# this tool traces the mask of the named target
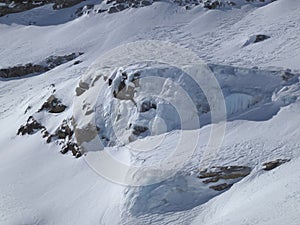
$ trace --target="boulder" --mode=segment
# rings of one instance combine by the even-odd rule
[[[255,37],[254,43],[260,42],[270,38],[270,36],[261,34],[257,35]]]
[[[148,127],[136,125],[134,125],[133,128],[133,132],[132,133],[137,136],[138,136],[142,133],[146,132],[148,129]]]
[[[30,116],[27,121],[26,124],[21,126],[18,130],[17,135],[33,134],[39,130],[44,129],[45,129],[45,127],[39,123],[33,118],[35,117]]]
[[[269,171],[285,163],[290,161],[290,159],[276,159],[276,160],[264,163],[263,164],[263,170]]]
[[[142,1],[141,2],[141,6],[148,6],[152,4],[150,1],[144,0]]]
[[[66,120],[64,120],[57,130],[56,133],[56,134],[59,140],[60,139],[66,139],[66,138],[70,139],[72,136],[74,132],[73,131],[68,124]]]
[[[140,106],[140,110],[138,111],[142,112],[146,112],[150,110],[151,109],[155,109],[156,111],[157,107],[156,103],[155,103],[151,101],[144,101]]]
[[[74,157],[75,156],[77,158],[81,157],[82,155],[82,154],[79,147],[78,147],[77,143],[69,142],[67,144],[63,146],[60,152],[63,154],[65,154],[69,151],[71,151]]]
[[[222,183],[222,184],[212,186],[208,187],[216,191],[222,191],[230,188],[233,184]]]
[[[120,11],[116,8],[118,7],[112,6],[114,7],[110,7],[108,11],[108,13],[115,13]]]
[[[205,184],[212,183],[216,183],[218,182],[219,184],[214,185],[208,187],[217,191],[222,191],[231,187],[232,185],[245,177],[250,174],[251,170],[251,168],[246,166],[213,166],[215,167],[208,168],[200,171],[199,173],[200,173],[197,177],[204,180],[202,182]],[[226,181],[226,183],[223,182]]]
[[[39,112],[43,111],[44,110],[48,111],[50,113],[59,113],[63,112],[66,108],[66,106],[62,104],[60,100],[59,100],[53,95],[51,95],[38,111]]]

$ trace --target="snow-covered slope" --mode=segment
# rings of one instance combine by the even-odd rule
[[[270,174],[260,172],[259,174],[248,179],[238,184],[226,193],[212,201],[207,205],[207,209],[200,213],[193,222],[193,224],[248,224],[283,224],[287,223],[293,225],[299,224],[300,220],[298,213],[300,209],[299,204],[300,197],[299,194],[299,174],[295,172],[299,169],[299,158],[290,163],[279,168]]]
[[[260,4],[238,1],[236,6],[209,10],[201,5],[187,9],[170,1],[157,2],[141,8],[129,8],[116,13],[97,13],[92,10],[79,17],[73,15],[76,10],[86,4],[93,4],[96,10],[104,4],[97,1],[88,1],[72,7],[55,11],[50,4],[27,11],[0,17],[0,69],[22,68],[29,63],[31,67],[45,61],[51,56],[65,56],[74,53],[83,53],[76,58],[68,60],[49,70],[20,77],[0,78],[0,225],[41,224],[194,224],[207,225],[232,224],[236,225],[257,224],[300,224],[299,209],[299,147],[300,76],[299,1],[291,0],[278,0]],[[214,182],[204,182],[200,172],[212,167],[245,166],[252,172],[247,176],[221,178]],[[216,106],[209,104],[210,98],[204,95],[208,81],[204,75],[212,75],[218,83],[211,90],[218,98],[219,113],[216,121],[212,112]],[[32,130],[28,135],[16,135],[20,126],[25,124],[30,115],[45,128]],[[58,113],[43,108],[52,95],[67,108]],[[68,142],[77,143],[84,156],[77,158],[72,157],[73,149],[63,155],[59,152]],[[262,170],[262,164],[276,159],[292,159],[271,171]],[[67,135],[60,127],[67,120],[72,133]],[[230,181],[229,187],[218,191],[211,187],[224,184]],[[94,138],[101,139],[101,145],[95,145]],[[162,60],[165,56],[169,56],[170,61]]]

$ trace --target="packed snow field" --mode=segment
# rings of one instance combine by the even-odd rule
[[[53,4],[47,4],[27,10],[0,16],[0,172],[0,225],[38,224],[60,224],[96,225],[132,224],[263,225],[300,225],[300,141],[299,117],[300,107],[300,0],[257,1],[231,0],[236,4],[205,5],[204,1],[186,1],[180,5],[177,1],[150,1],[138,7],[125,2],[124,9],[113,12],[114,3],[88,0],[59,10],[53,9]],[[0,7],[15,7],[0,2]]]

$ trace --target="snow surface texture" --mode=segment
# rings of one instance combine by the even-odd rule
[[[143,8],[125,10],[116,14],[90,14],[74,19],[70,18],[76,8],[63,9],[53,12],[49,5],[0,18],[0,68],[5,68],[39,62],[52,55],[66,55],[75,52],[85,52],[77,58],[83,62],[74,66],[74,61],[67,62],[42,74],[11,80],[1,79],[0,84],[0,179],[0,225],[35,224],[131,224],[196,224],[205,225],[300,224],[299,153],[299,128],[300,94],[299,71],[300,42],[299,38],[300,2],[293,0],[279,0],[261,7],[249,3],[229,10],[208,10],[198,7],[188,10],[168,2],[158,2]],[[107,146],[104,150],[116,159],[129,165],[148,166],[164,161],[173,153],[182,134],[191,135],[196,132],[199,137],[192,156],[179,170],[166,180],[147,186],[128,187],[116,184],[98,175],[87,164],[84,157],[78,159],[60,154],[58,146],[54,143],[46,144],[39,133],[29,136],[16,136],[17,129],[32,115],[50,131],[55,131],[64,119],[74,116],[73,105],[77,95],[76,88],[87,75],[94,62],[102,55],[120,45],[135,41],[149,39],[173,42],[192,50],[206,62],[219,83],[225,98],[228,120],[223,143],[217,154],[206,164],[202,164],[212,126],[209,113],[203,113],[204,109],[199,110],[201,128],[181,130],[176,119],[162,126],[152,126],[148,121],[141,125],[149,126],[151,133],[138,135],[137,140],[130,143],[130,147],[136,149],[152,149],[145,151],[129,151],[128,144]],[[218,192],[211,189],[197,177],[197,171],[208,165],[244,165],[252,168],[251,174],[225,192]],[[116,77],[121,76],[118,70],[122,67],[127,71],[151,73],[165,69],[169,71],[181,71],[158,62],[142,67],[144,61],[139,64],[115,66]],[[63,113],[50,114],[45,111],[37,112],[53,90],[51,84],[55,84],[56,95],[67,107]],[[291,161],[269,172],[262,171],[262,162],[288,157]],[[103,102],[108,105],[114,100],[127,106],[131,104],[131,100],[114,99],[112,85],[106,91],[111,95]],[[123,111],[123,116],[135,123],[143,122],[139,112],[130,113]],[[261,34],[271,36],[266,40],[254,43],[253,36]],[[146,116],[153,118],[157,115],[152,104]],[[188,150],[194,143],[187,139],[180,144]],[[141,91],[137,103],[138,110],[146,94]],[[127,121],[119,124],[123,129],[128,125]],[[110,136],[109,130],[102,129],[103,134]],[[176,157],[185,157],[183,150]],[[26,25],[33,20],[36,25]],[[130,136],[123,132],[126,139]],[[113,74],[109,73],[107,79]]]

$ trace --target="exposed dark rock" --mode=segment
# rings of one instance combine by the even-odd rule
[[[200,170],[200,175],[197,177],[201,179],[206,178],[218,176],[219,173],[215,172],[209,172],[207,170],[201,171]]]
[[[66,138],[70,139],[72,136],[74,132],[73,131],[70,127],[67,122],[67,120],[64,120],[58,129],[57,128],[56,134],[59,139],[66,139]]]
[[[141,104],[140,108],[140,112],[146,112],[150,110],[151,109],[157,109],[157,107],[156,103],[149,101],[145,101]]]
[[[217,0],[213,0],[215,1],[208,1],[204,2],[204,8],[211,9],[215,9],[220,7],[223,6],[223,3]]]
[[[287,81],[295,76],[296,75],[292,73],[291,70],[287,69],[289,70],[284,71],[282,74],[282,79],[285,81]]]
[[[5,78],[10,78],[26,76],[27,75],[37,73],[42,73],[47,71],[48,70],[47,67],[46,67],[42,65],[34,65],[30,63],[23,66],[24,65],[19,65],[12,67],[1,69],[0,70],[0,77]]]
[[[117,11],[121,11],[125,9],[125,6],[122,4],[120,4],[115,7],[119,10]]]
[[[254,43],[260,42],[270,38],[270,36],[259,34],[260,35],[256,35],[255,38]]]
[[[34,0],[36,1],[28,0],[23,0],[25,1],[19,0],[7,0],[3,1],[0,1],[5,3],[7,5],[3,6],[0,6],[0,16],[3,16],[8,14],[21,12],[29,10],[38,7],[42,6],[46,4],[54,3],[53,8],[54,9],[58,10],[59,9],[70,7],[75,5],[86,0]]]
[[[263,166],[263,170],[269,171],[285,163],[290,161],[290,159],[276,159],[276,160],[264,163]]]
[[[230,188],[233,184],[222,183],[222,184],[211,186],[208,187],[210,188],[217,191],[222,191]]]
[[[119,11],[116,6],[112,6],[114,7],[110,7],[108,11],[108,13],[114,13],[119,12]]]
[[[13,13],[21,12],[35,8],[43,5],[53,3],[53,9],[57,10],[73,6],[82,2],[86,0],[34,0],[36,1],[28,0],[23,1],[19,0],[6,0],[3,2],[7,5],[0,6],[0,16],[2,16]],[[109,13],[115,13],[123,10],[129,8],[136,8],[148,6],[152,4],[156,0],[109,0],[105,1],[106,6],[102,10],[101,8],[97,10],[97,13],[102,13],[107,11]],[[175,3],[186,8],[186,9],[190,9],[195,6],[200,5],[205,8],[210,9],[217,9],[223,7],[231,7],[237,4],[231,1],[209,0],[170,0]],[[94,9],[94,5],[88,4],[81,7],[79,7],[75,13],[76,16],[81,16],[84,14],[89,14]],[[262,2],[266,2],[263,0],[244,0],[248,2],[253,2],[257,1]],[[11,6],[10,4],[14,2]]]
[[[90,13],[93,8],[94,10],[94,5],[92,4],[88,4],[86,5],[85,5],[77,9],[75,13],[76,16],[79,17],[85,14],[89,14]]]
[[[201,179],[213,177],[216,177],[220,179],[234,179],[244,177],[250,174],[251,170],[251,168],[250,167],[242,166],[228,166],[226,167],[213,167],[209,170],[210,169],[207,169],[200,171],[200,175],[198,177]]]
[[[266,35],[260,34],[256,35],[254,35],[249,37],[249,38],[243,46],[244,47],[248,46],[248,45],[264,41],[265,40],[270,38],[271,37]]]
[[[71,125],[71,120],[63,120],[62,124],[58,127],[54,134],[50,134],[46,128],[46,127],[36,121],[33,116],[30,116],[27,121],[26,124],[21,126],[18,130],[17,135],[23,135],[27,134],[30,135],[35,133],[40,130],[41,130],[42,138],[46,138],[46,143],[51,143],[51,142],[56,140],[59,145],[63,144],[63,145],[60,152],[64,154],[66,153],[70,150],[75,157],[77,158],[83,155],[78,145],[72,138],[74,133],[73,128]]]
[[[86,1],[84,0],[54,0],[55,5],[54,3],[53,8],[53,9],[57,9],[55,10],[60,9],[67,8],[75,5],[83,1]]]
[[[30,116],[27,121],[25,125],[22,125],[19,129],[17,133],[17,135],[33,134],[37,132],[37,131],[45,128],[44,126],[37,122],[34,118],[35,117]]]
[[[208,183],[218,182],[220,179],[217,175],[216,177],[212,177],[203,181],[203,183],[207,184]]]
[[[28,106],[25,111],[24,114],[25,114],[33,107],[29,106]]]
[[[104,3],[109,6],[107,12],[110,13],[114,13],[122,11],[125,9],[130,8],[138,8],[148,6],[152,4],[153,2],[153,0],[108,0]],[[108,7],[107,6],[103,9],[97,11],[99,12],[103,12],[107,11],[104,9]]]
[[[148,6],[152,4],[150,1],[144,0],[141,2],[142,7],[143,6]]]
[[[59,127],[54,134],[51,135],[52,140],[54,138],[60,140],[63,144],[63,145],[60,152],[63,154],[68,153],[66,152],[71,151],[74,157],[75,156],[77,158],[83,155],[77,143],[72,140],[73,135],[74,133],[73,128],[71,125],[71,120],[63,120],[62,124]]]
[[[78,60],[74,62],[73,65],[77,65],[81,63],[83,61]]]
[[[220,191],[230,188],[235,182],[237,182],[251,173],[251,168],[246,166],[227,166],[225,167],[212,167],[208,169],[201,170],[199,175],[197,177],[204,180],[202,181],[204,184],[220,182],[226,180],[226,183],[216,184],[218,185],[211,186],[209,187],[215,190]]]
[[[50,143],[52,140],[53,135],[49,135],[46,140],[46,143]]]
[[[39,112],[45,110],[46,110],[51,113],[59,113],[63,112],[66,108],[66,106],[62,104],[60,100],[59,100],[53,95],[51,95],[38,111]]]
[[[40,63],[39,64],[35,64],[29,63],[25,65],[17,65],[13,67],[6,68],[0,69],[0,77],[5,78],[11,78],[22,77],[27,75],[34,74],[38,73],[38,74],[46,72],[58,66],[74,59],[83,54],[84,53],[72,53],[72,54],[61,56],[51,56],[46,59]]]
[[[102,13],[107,11],[107,9],[99,9],[98,8],[97,13]]]
[[[142,133],[143,133],[148,130],[148,127],[136,125],[134,125],[133,128],[133,134],[137,136],[138,136]]]
[[[75,156],[77,158],[79,158],[82,154],[80,150],[80,149],[76,143],[68,142],[67,144],[63,146],[60,152],[63,154],[65,154],[69,151],[71,151],[74,157]]]
[[[45,127],[41,132],[42,133],[42,137],[45,138],[49,136],[50,134],[46,129]]]
[[[46,63],[48,70],[52,69],[67,62],[68,62],[73,60],[84,53],[80,52],[78,53],[72,53],[68,55],[58,56],[51,56],[47,58],[44,62]]]

